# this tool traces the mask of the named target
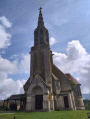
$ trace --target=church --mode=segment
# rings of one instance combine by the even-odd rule
[[[30,75],[29,79],[27,81],[23,87],[24,87],[24,94],[17,95],[13,95],[9,98],[7,99],[9,108],[12,110],[13,109],[17,109],[18,110],[20,109],[26,111],[42,111],[61,110],[80,110],[85,109],[82,97],[80,86],[81,84],[70,74],[64,74],[53,62],[53,54],[51,50],[50,51],[49,37],[49,33],[44,24],[44,22],[41,9],[43,8],[40,8],[39,11],[38,23],[37,27],[34,31],[34,45],[31,49],[30,55],[31,55]],[[16,104],[16,108],[15,107]]]

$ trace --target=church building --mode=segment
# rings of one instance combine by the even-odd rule
[[[38,23],[37,27],[34,31],[34,45],[31,49],[30,55],[31,55],[30,75],[29,79],[27,81],[24,86],[24,88],[25,94],[19,96],[19,95],[15,97],[15,95],[14,95],[7,99],[10,105],[11,100],[15,101],[16,105],[21,104],[24,110],[27,111],[36,111],[40,110],[42,111],[61,110],[78,110],[85,109],[83,101],[81,92],[80,87],[81,84],[70,74],[64,74],[53,62],[53,55],[51,49],[50,51],[49,37],[49,33],[44,24],[41,8],[40,8],[39,12]],[[20,101],[20,100],[23,101],[17,104],[17,100]]]

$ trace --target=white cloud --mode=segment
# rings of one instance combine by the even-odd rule
[[[0,48],[5,48],[9,46],[10,46],[11,43],[10,42],[11,34],[7,32],[6,33],[6,29],[11,27],[11,23],[5,16],[1,16],[3,17],[0,17],[0,22],[1,20],[0,25]]]
[[[69,73],[73,74],[75,73],[77,74],[79,78],[78,78],[81,84],[83,94],[84,93],[89,93],[90,89],[90,54],[87,53],[85,49],[80,43],[78,40],[74,40],[70,42],[69,42],[67,46],[66,53],[67,54],[65,54],[54,52],[54,62],[57,66],[58,67],[65,73]]]
[[[17,70],[18,68],[17,73],[21,73],[30,74],[30,54],[28,52],[28,54],[14,55],[11,56],[10,59],[15,61],[13,62],[17,64]]]
[[[13,79],[9,78],[3,74],[0,73],[2,76],[2,78],[0,75],[0,99],[3,99],[1,100],[5,99],[14,94],[19,94],[22,93],[20,94],[24,93],[23,86],[25,84],[26,80],[22,79],[23,80],[18,80],[14,81]],[[3,77],[4,77],[4,78],[3,79]]]
[[[22,58],[19,64],[19,67],[20,73],[30,73],[30,55],[28,54],[24,55],[22,55]]]
[[[56,42],[55,38],[51,37],[50,40],[50,46],[54,45]]]
[[[5,50],[1,50],[0,54],[5,54],[6,53]]]
[[[69,58],[71,58],[75,60],[76,59],[80,58],[80,56],[88,55],[87,54],[87,53],[85,49],[83,47],[78,40],[73,40],[73,41],[68,43],[67,50],[68,59]]]
[[[0,99],[5,99],[11,95],[13,94],[17,94],[24,93],[23,86],[25,84],[26,80],[24,79],[19,79],[15,80],[11,78],[9,78],[9,74],[10,74],[14,75],[12,74],[25,73],[25,74],[28,73],[29,75],[30,71],[29,73],[30,63],[29,65],[30,61],[30,57],[29,54],[25,54],[27,55],[23,55],[21,56],[22,58],[20,61],[16,59],[17,60],[11,61],[7,59],[5,59],[0,56]]]
[[[13,94],[17,94],[24,93],[23,86],[25,84],[26,80],[24,79],[19,79],[15,80],[9,77],[11,76],[8,74],[13,74],[11,75],[15,74],[17,75],[18,73],[22,73],[26,74],[27,72],[29,75],[30,71],[29,73],[30,63],[30,58],[29,54],[25,54],[27,55],[22,55],[20,56],[14,55],[12,58],[13,61],[11,61],[7,59],[2,58],[2,57],[0,54],[0,99],[5,99]],[[11,35],[10,33],[6,32],[7,28],[9,28],[13,25],[12,24],[5,16],[1,16],[3,17],[0,17],[0,47],[1,51],[0,51],[2,55],[3,54],[5,53],[5,49],[3,48],[6,48],[11,45],[10,41]]]
[[[0,73],[3,72],[5,72],[7,74],[12,74],[16,72],[17,70],[17,61],[14,61],[12,62],[6,59],[3,59],[0,55]]]
[[[2,21],[2,25],[8,28],[9,28],[13,25],[12,24],[5,16],[4,16],[0,17],[0,19],[1,23]]]
[[[0,55],[0,99],[4,99],[14,93],[16,93],[16,91],[19,92],[19,90],[20,86],[17,85],[17,81],[12,80],[14,79],[8,78],[8,74],[13,74],[17,72],[17,62],[15,61],[12,62],[6,59],[3,59]]]

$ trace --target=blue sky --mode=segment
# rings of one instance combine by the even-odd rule
[[[62,71],[66,73],[68,72],[70,73],[78,79],[82,84],[82,90],[84,87],[83,93],[89,93],[89,87],[90,85],[88,83],[88,88],[86,88],[88,80],[90,82],[89,76],[90,78],[90,60],[89,62],[90,54],[90,4],[90,0],[31,0],[0,0],[0,19],[1,31],[0,35],[2,36],[3,33],[7,33],[4,36],[6,37],[2,41],[3,37],[0,37],[0,43],[2,44],[0,48],[0,55],[1,59],[0,62],[2,66],[1,65],[0,72],[1,74],[0,79],[3,85],[1,85],[6,87],[6,90],[1,87],[0,88],[1,92],[0,90],[1,95],[0,98],[5,98],[9,96],[14,93],[22,93],[22,86],[25,82],[29,76],[29,57],[30,47],[33,46],[34,36],[34,30],[37,26],[39,12],[38,10],[40,6],[43,8],[42,10],[44,21],[44,23],[46,27],[49,31],[49,35],[51,47],[51,49],[54,53],[54,62]],[[14,90],[17,86],[17,84],[19,88],[16,91]],[[7,90],[7,88],[12,84],[11,88]],[[7,20],[5,21],[7,21],[3,26],[3,21]],[[71,71],[72,66],[75,67]],[[87,78],[85,83],[84,81],[85,78]],[[11,89],[12,91],[13,92],[9,93]],[[7,82],[7,87],[6,84],[6,80]],[[9,26],[6,25],[9,24]],[[6,35],[9,34],[9,36]]]

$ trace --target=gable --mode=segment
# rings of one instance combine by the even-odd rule
[[[32,80],[29,86],[28,87],[27,94],[31,94],[30,95],[32,94],[32,90],[36,87],[38,87],[42,88],[44,94],[45,93],[49,90],[49,87],[47,85],[39,75],[35,75],[35,76]]]

